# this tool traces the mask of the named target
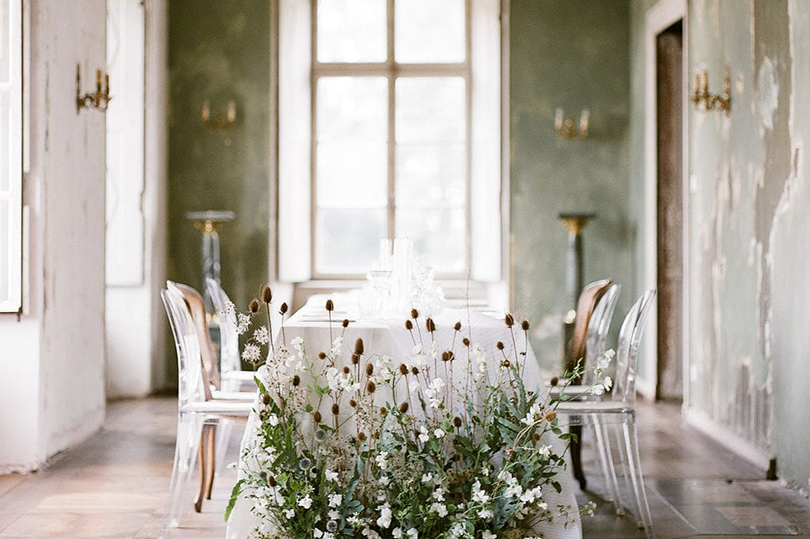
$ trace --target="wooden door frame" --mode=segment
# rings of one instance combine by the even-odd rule
[[[688,47],[687,0],[661,0],[645,14],[644,32],[645,46],[645,148],[643,240],[644,261],[642,280],[644,290],[658,287],[657,203],[658,180],[657,137],[657,72],[656,39],[659,34],[679,21],[683,21],[682,108],[683,117],[682,142],[683,177],[682,184],[683,238],[682,322],[683,411],[687,408],[689,400],[688,329],[688,292],[689,288],[688,257],[689,222],[688,203],[689,184],[688,177],[688,91]],[[655,399],[658,374],[657,348],[658,332],[658,318],[656,309],[652,309],[644,341],[641,372],[645,374],[636,381],[639,393],[651,400]]]

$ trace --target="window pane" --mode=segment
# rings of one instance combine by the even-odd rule
[[[317,150],[317,203],[320,208],[385,207],[387,203],[387,155],[388,149],[385,143],[332,143],[318,143]]]
[[[398,209],[396,216],[396,235],[413,238],[415,251],[424,255],[427,263],[439,272],[450,273],[460,273],[464,271],[466,266],[465,255],[466,251],[465,214],[464,210],[458,209],[432,209]]]
[[[387,25],[386,0],[318,0],[317,29],[317,57],[319,62],[384,62],[387,57]]]
[[[320,77],[317,83],[317,120],[316,129],[318,141],[387,142],[388,122],[388,105],[387,79],[383,77]]]
[[[406,63],[428,63],[461,62],[465,61],[465,19],[464,0],[395,0],[395,53],[397,62]]]
[[[321,209],[318,213],[317,225],[316,268],[320,274],[363,273],[369,270],[373,261],[377,258],[380,238],[387,236],[386,209]]]
[[[464,144],[457,143],[444,145],[432,144],[398,144],[396,151],[396,208],[408,207],[443,206],[464,207],[466,199],[466,153]]]
[[[396,143],[455,142],[465,142],[466,123],[465,119],[466,103],[465,80],[460,77],[401,77],[396,80]]]
[[[0,46],[0,83],[8,83],[10,80],[10,57],[11,51],[8,45],[9,43],[10,14],[9,12],[10,2],[3,0],[0,3],[0,44],[3,46]]]

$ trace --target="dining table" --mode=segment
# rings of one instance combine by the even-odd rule
[[[424,324],[425,312],[415,322],[422,325],[411,332],[405,328],[406,311],[399,316],[388,313],[368,313],[358,303],[357,296],[350,293],[337,293],[328,295],[314,295],[278,329],[277,342],[288,342],[297,337],[303,338],[309,353],[329,350],[336,336],[341,335],[345,346],[351,347],[357,338],[363,339],[365,349],[376,354],[402,360],[412,356],[415,345],[424,343],[426,339],[435,340],[440,350],[458,349],[462,345],[453,325],[461,321],[463,335],[484,349],[490,358],[502,354],[496,347],[499,342],[504,343],[506,354],[514,353],[514,346],[525,362],[523,378],[527,388],[533,388],[537,391],[549,391],[533,351],[522,331],[514,335],[504,323],[504,313],[467,306],[458,308],[445,307],[434,309],[430,314],[435,324],[435,332],[429,336]],[[547,539],[581,539],[581,526],[575,494],[577,487],[572,475],[563,469],[555,478],[562,487],[559,493],[551,489],[544,493],[549,507],[565,506],[570,512],[568,521],[564,523],[562,519],[541,523],[535,530]],[[246,539],[259,524],[259,519],[251,511],[251,498],[242,492],[237,499],[228,521],[227,539]],[[255,409],[249,416],[240,447],[241,456],[245,447],[250,447],[260,423]],[[566,442],[549,433],[547,442],[557,454],[564,453]],[[241,459],[237,464],[238,479],[245,477],[244,463]],[[333,311],[327,311],[325,307],[327,298],[332,301]],[[349,320],[348,327],[342,328],[343,320]]]

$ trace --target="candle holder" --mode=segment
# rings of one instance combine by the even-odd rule
[[[235,101],[229,100],[226,111],[218,110],[212,115],[209,101],[205,99],[201,112],[201,121],[203,125],[212,130],[217,131],[225,131],[233,129],[236,123],[237,115]]]
[[[565,117],[564,112],[562,108],[557,108],[555,112],[555,130],[559,136],[568,140],[584,139],[588,137],[590,111],[587,109],[582,110],[579,123],[579,129],[576,128],[574,119],[570,117]]]
[[[96,69],[96,91],[92,93],[88,92],[83,94],[81,92],[81,69],[80,64],[77,64],[76,77],[76,112],[79,113],[82,108],[92,108],[105,113],[112,98],[110,95],[110,89],[109,74],[104,73],[104,88],[102,91],[102,70]]]
[[[202,290],[207,312],[213,312],[213,305],[206,284],[208,277],[220,283],[221,264],[220,259],[220,242],[218,231],[222,224],[232,221],[235,217],[235,213],[231,211],[223,211],[207,210],[209,211],[187,212],[186,219],[193,221],[194,225],[202,234],[201,258],[202,264]]]

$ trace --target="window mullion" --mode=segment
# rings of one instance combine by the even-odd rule
[[[396,79],[395,46],[395,0],[387,0],[387,54],[388,76],[388,197],[387,217],[388,221],[388,237],[393,239],[396,235],[396,143],[396,103],[395,99]]]

